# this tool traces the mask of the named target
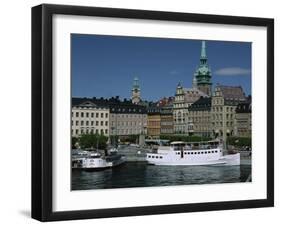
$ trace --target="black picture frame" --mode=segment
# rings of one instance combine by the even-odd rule
[[[43,4],[32,8],[32,218],[42,221],[71,220],[75,219],[98,218],[130,216],[187,212],[219,210],[265,207],[269,207],[274,206],[274,19],[213,15],[208,15],[172,12],[150,11],[126,9],[72,6]],[[251,26],[266,27],[267,31],[267,123],[267,198],[263,199],[240,201],[210,202],[206,203],[184,204],[177,204],[123,208],[93,209],[95,210],[79,210],[56,212],[52,211],[52,139],[52,86],[52,19],[54,14],[91,16],[121,18],[126,18],[171,21],[206,23],[229,25],[244,25]]]

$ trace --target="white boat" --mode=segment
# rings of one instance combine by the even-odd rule
[[[240,165],[240,153],[233,154],[223,155],[223,151],[222,147],[219,143],[214,141],[210,142],[188,143],[177,141],[178,142],[173,142],[168,146],[159,146],[156,153],[147,153],[146,157],[146,161],[150,164],[157,165]]]
[[[73,158],[72,161],[72,168],[77,168],[87,170],[102,170],[108,168],[114,167],[122,164],[126,162],[125,157],[117,153],[117,150],[109,150],[109,155],[103,156],[100,152],[94,151],[96,152],[90,152],[85,156],[78,158]]]

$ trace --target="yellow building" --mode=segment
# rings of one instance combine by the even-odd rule
[[[211,120],[212,120],[213,135],[216,137],[221,137],[225,141],[227,136],[234,136],[234,127],[235,111],[238,104],[245,101],[246,99],[245,95],[241,86],[228,86],[216,85],[212,98]]]
[[[160,108],[155,106],[156,107],[149,107],[147,113],[147,132],[148,136],[153,137],[159,138],[161,131],[161,116],[160,112],[161,112]]]

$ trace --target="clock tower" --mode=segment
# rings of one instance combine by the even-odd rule
[[[139,104],[141,100],[140,93],[141,89],[140,91],[139,81],[137,77],[135,77],[133,82],[132,93],[131,99],[133,104]]]

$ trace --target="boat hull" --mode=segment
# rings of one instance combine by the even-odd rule
[[[121,157],[120,159],[110,162],[105,161],[107,160],[102,159],[102,162],[101,159],[98,159],[99,162],[94,162],[86,164],[84,164],[81,168],[82,170],[87,171],[101,171],[110,168],[116,167],[121,165],[125,163],[126,161],[124,157]]]
[[[213,165],[240,165],[240,155],[239,153],[227,155],[222,155],[222,151],[219,149],[209,149],[207,150],[198,150],[194,151],[194,150],[179,152],[180,151],[166,152],[159,152],[154,154],[152,153],[147,154],[146,159],[147,163],[153,165],[180,166]]]

